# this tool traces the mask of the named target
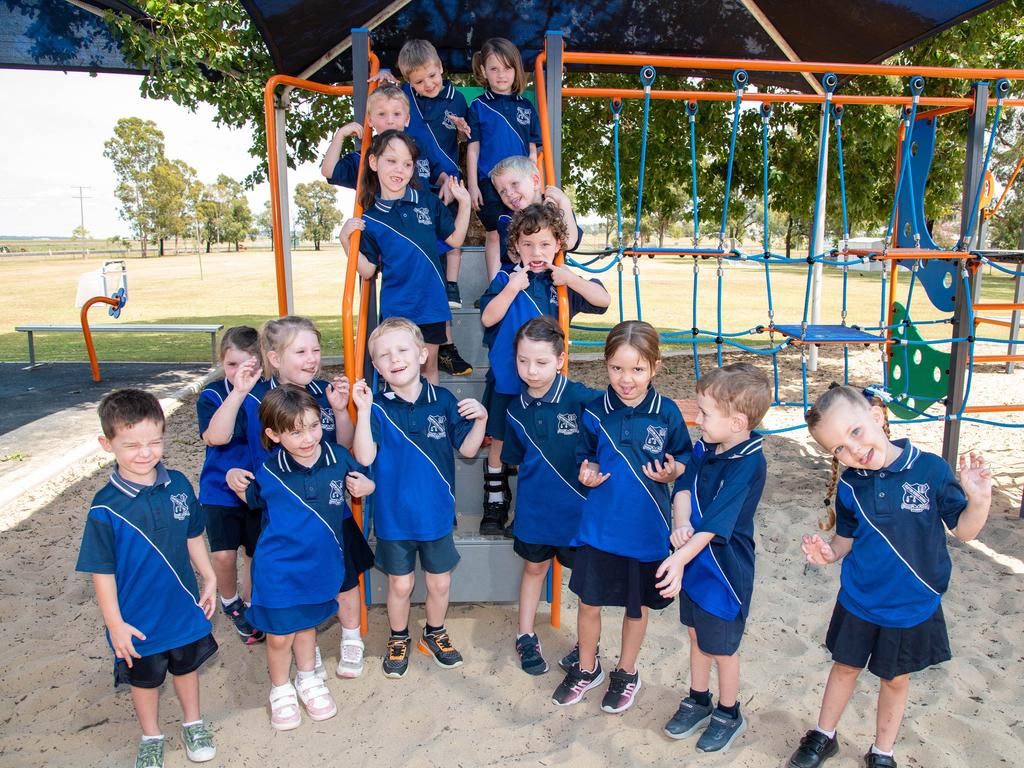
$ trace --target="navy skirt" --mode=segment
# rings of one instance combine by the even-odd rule
[[[641,607],[661,610],[672,603],[672,598],[663,598],[655,586],[658,580],[655,574],[662,561],[645,562],[603,551],[583,544],[576,552],[569,586],[583,604],[595,606],[618,606],[626,608],[626,617],[634,619],[642,618]]]
[[[253,627],[273,635],[284,635],[315,628],[337,614],[339,606],[336,598],[322,603],[301,605],[282,608],[268,608],[252,604],[246,611],[246,618]]]

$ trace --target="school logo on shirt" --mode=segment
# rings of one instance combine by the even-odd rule
[[[452,118],[456,116],[454,113],[448,110],[445,110],[443,124],[444,128],[451,130],[455,130],[456,128]]]
[[[553,283],[550,287],[549,296],[549,303],[554,306],[557,306],[558,302],[558,298],[557,289]]]
[[[342,480],[331,480],[329,484],[330,490],[329,505],[341,506],[343,504],[344,496],[344,485]]]
[[[416,163],[418,176],[425,178],[428,178],[430,174],[429,163],[429,159],[418,159]]]
[[[574,435],[579,434],[577,414],[572,413],[566,414],[557,414],[557,433],[561,435]]]
[[[429,209],[425,207],[418,207],[414,209],[419,224],[428,226],[432,226],[432,224]]]
[[[323,430],[335,430],[335,417],[332,409],[326,408],[320,408],[321,425]]]
[[[170,500],[172,505],[172,514],[175,519],[180,521],[189,517],[190,513],[188,503],[188,498],[185,493],[175,494],[170,496]]]
[[[647,425],[647,437],[642,447],[644,451],[654,454],[659,454],[663,451],[666,437],[667,437],[667,427],[656,427],[652,425]]]
[[[529,107],[517,107],[517,113],[516,117],[517,121],[520,125],[528,126],[530,124],[531,110]]]
[[[920,513],[926,511],[930,508],[929,495],[930,486],[926,483],[918,484],[904,483],[902,487],[904,493],[901,508],[916,513]]]
[[[447,437],[446,432],[446,424],[447,420],[445,415],[427,415],[428,425],[427,437],[433,439],[444,439]]]

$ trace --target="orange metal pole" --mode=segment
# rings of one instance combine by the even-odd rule
[[[981,405],[967,406],[963,411],[967,413],[988,413],[1011,412],[1020,412],[1024,411],[1024,404],[1011,404],[1007,405]]]
[[[1024,362],[1024,354],[1016,354],[1012,355],[975,355],[972,360],[977,363],[1014,362]]]
[[[94,382],[100,382],[101,378],[96,354],[88,320],[88,311],[94,304],[101,303],[116,307],[120,305],[120,300],[104,296],[97,296],[86,301],[81,309],[80,316],[85,342],[90,363],[92,378]]]
[[[553,151],[551,143],[551,129],[549,120],[544,69],[547,59],[546,48],[535,60],[535,87],[543,147],[542,152],[538,159],[542,159],[544,172],[543,176],[546,184],[555,184],[556,176],[554,170]],[[553,557],[551,575],[552,583],[551,622],[552,628],[559,629],[561,625],[560,617],[561,609],[561,584],[562,580],[561,565],[557,559]],[[559,324],[565,336],[567,346],[562,369],[563,375],[568,375],[569,312],[567,290],[565,286],[557,286]],[[564,255],[561,251],[556,255],[555,264],[560,265],[564,263]]]
[[[1004,311],[1011,310],[1024,310],[1024,304],[1006,303],[978,303],[973,305],[974,310],[988,311],[989,310]]]
[[[974,321],[976,326],[982,324],[989,324],[1009,328],[1013,327],[1011,322],[992,318],[976,317]]]
[[[957,259],[972,258],[972,253],[964,251],[948,251],[917,248],[890,248],[885,256],[879,249],[850,248],[845,251],[838,251],[836,255],[863,256],[869,256],[875,261],[888,260],[898,260],[910,258],[926,260],[931,259]]]
[[[1001,207],[1008,192],[1013,185],[1017,176],[1024,165],[1024,156],[1022,156],[1015,167],[996,204],[992,209],[984,211],[984,218],[990,218],[995,216]]]

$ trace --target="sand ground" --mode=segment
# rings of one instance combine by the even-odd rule
[[[839,567],[805,569],[798,545],[800,534],[813,530],[828,472],[827,461],[801,430],[764,441],[770,474],[757,522],[757,581],[742,654],[742,703],[750,728],[725,755],[698,756],[693,739],[674,743],[660,731],[688,686],[688,643],[673,606],[653,616],[641,658],[643,688],[634,707],[619,717],[602,714],[599,691],[571,709],[553,707],[549,696],[561,678],[555,671],[535,679],[520,672],[513,650],[516,605],[453,605],[447,626],[467,660],[459,670],[443,671],[416,653],[409,674],[400,681],[386,680],[378,669],[387,627],[382,607],[371,608],[366,671],[357,681],[329,680],[341,708],[338,717],[281,734],[270,730],[265,705],[268,684],[262,647],[243,647],[223,615],[214,622],[221,652],[202,669],[203,711],[213,725],[219,755],[211,765],[248,766],[355,764],[368,766],[651,765],[678,762],[749,768],[782,765],[803,731],[814,724],[829,664],[823,641],[838,585]],[[109,651],[88,577],[73,572],[87,505],[110,471],[96,459],[74,467],[0,512],[0,766],[103,766],[132,764],[138,731],[127,691],[112,689]],[[1023,430],[964,425],[962,448],[983,450],[996,471],[992,513],[977,547],[949,539],[955,570],[944,604],[954,655],[953,661],[913,676],[908,710],[896,752],[902,766],[985,768],[1022,764],[1024,587],[1024,524],[1016,518],[1024,475]],[[865,672],[840,727],[842,750],[831,767],[857,767],[873,736],[877,682]],[[167,463],[197,479],[202,459],[191,402],[168,419]],[[975,376],[975,403],[1023,400],[1024,369],[1009,377],[992,365]],[[574,643],[575,602],[566,588],[562,630],[551,629],[543,604],[537,625],[550,664]],[[670,358],[656,382],[664,393],[692,397],[692,359]],[[179,708],[168,685],[163,696],[168,767],[188,765],[178,734]],[[894,428],[926,450],[940,450],[940,422]],[[607,609],[602,646],[610,656],[617,649],[619,612]],[[800,391],[796,355],[787,354],[782,377],[790,400]],[[877,352],[856,356],[854,371],[867,383],[877,377]],[[336,622],[320,636],[330,669],[336,661],[339,632]],[[839,374],[839,361],[827,357],[812,384],[812,393]],[[599,386],[600,363],[579,363],[572,375]],[[783,409],[771,414],[769,427],[796,423],[800,413]],[[422,623],[422,610],[414,607],[412,628]]]

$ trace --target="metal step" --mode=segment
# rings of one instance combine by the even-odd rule
[[[484,248],[480,246],[467,246],[462,248],[462,261],[460,269],[458,282],[464,308],[473,309],[473,303],[483,294],[490,282],[487,275],[484,257]]]
[[[479,310],[470,308],[452,310],[452,330],[453,340],[461,355],[467,362],[475,368],[488,365],[488,351],[483,342],[483,327],[481,323]]]
[[[469,376],[454,376],[442,373],[440,377],[440,384],[451,392],[459,400],[469,397],[474,398],[482,402],[486,375],[488,369],[486,365],[475,367],[473,374]]]

